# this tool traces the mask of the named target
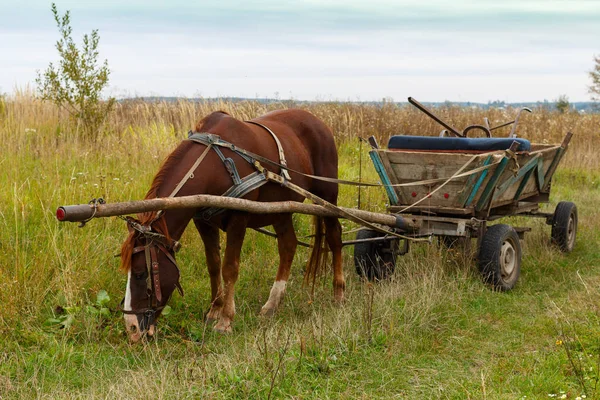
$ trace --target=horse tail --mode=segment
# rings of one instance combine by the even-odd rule
[[[317,275],[322,271],[323,267],[326,263],[327,255],[329,248],[327,243],[325,240],[325,229],[323,217],[313,216],[314,237],[312,245],[312,251],[309,260],[308,260],[304,277],[304,285],[311,285],[312,294],[314,294],[314,288]]]

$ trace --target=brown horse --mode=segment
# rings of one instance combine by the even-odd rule
[[[230,332],[235,312],[234,289],[238,277],[241,249],[246,229],[272,225],[276,233],[280,258],[278,270],[268,300],[261,310],[261,315],[271,315],[277,310],[285,290],[297,244],[291,214],[258,215],[229,210],[206,219],[194,218],[199,210],[187,209],[139,214],[137,220],[129,219],[129,235],[123,244],[121,254],[122,268],[129,273],[123,307],[127,331],[134,342],[147,334],[151,337],[155,332],[155,322],[174,290],[179,287],[179,271],[174,259],[177,242],[192,218],[204,244],[207,266],[211,282],[211,305],[206,317],[207,321],[217,321],[214,329],[220,332]],[[292,182],[331,203],[337,204],[338,189],[336,184],[321,181],[293,172],[337,178],[337,151],[332,134],[325,124],[310,113],[300,110],[283,110],[269,113],[254,120],[263,126],[237,120],[223,112],[213,112],[197,124],[196,131],[214,134],[237,147],[277,162],[281,160],[276,141],[266,127],[277,135],[284,152]],[[200,194],[221,195],[233,185],[231,172],[216,152],[208,149],[206,145],[185,140],[165,159],[145,198],[168,197],[198,159],[204,157],[192,177],[177,191],[177,196]],[[341,256],[341,227],[336,217],[315,218],[315,241],[311,257],[313,271],[320,263],[325,239],[333,255],[333,283],[335,300],[342,302],[345,287]],[[245,199],[264,202],[283,201],[304,201],[302,196],[272,181],[244,195]],[[222,155],[233,160],[241,178],[256,171],[255,167],[230,149],[222,148]],[[223,261],[220,253],[219,228],[226,233],[226,245]],[[263,163],[264,167],[277,174],[283,172],[278,166]]]

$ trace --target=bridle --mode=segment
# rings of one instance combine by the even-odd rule
[[[133,248],[132,255],[139,253],[144,252],[145,256],[147,275],[146,282],[148,301],[148,306],[144,308],[136,310],[125,310],[124,305],[125,297],[121,302],[120,308],[123,313],[130,315],[143,315],[143,326],[150,327],[155,321],[156,314],[164,309],[165,305],[160,305],[163,299],[161,290],[158,257],[159,250],[174,264],[179,276],[179,269],[173,254],[179,250],[181,245],[178,241],[170,240],[164,235],[160,233],[152,231],[151,225],[153,221],[147,225],[143,225],[130,217],[122,218],[127,222],[128,226],[138,233],[144,239],[145,243],[143,246],[137,246]],[[182,297],[184,293],[178,279],[175,285]]]

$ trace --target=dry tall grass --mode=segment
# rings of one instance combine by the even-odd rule
[[[183,100],[175,102],[150,102],[130,100],[118,104],[114,113],[110,115],[95,147],[114,149],[115,145],[130,145],[134,136],[144,140],[132,142],[146,144],[160,136],[161,145],[170,137],[176,142],[203,117],[214,111],[222,110],[240,119],[250,119],[273,110],[293,107],[308,110],[324,121],[333,131],[339,142],[374,135],[383,145],[390,136],[397,134],[424,135],[437,135],[442,129],[437,123],[410,105],[398,106],[392,103],[377,105],[326,102],[320,103],[300,103],[286,101],[263,104],[255,101],[231,102],[220,101],[194,102]],[[2,124],[0,134],[5,150],[11,151],[30,146],[33,151],[54,148],[62,142],[72,146],[80,141],[77,127],[69,123],[67,114],[51,104],[37,101],[30,90],[24,90],[8,98],[0,117]],[[600,167],[600,157],[595,156],[600,148],[600,114],[559,113],[539,108],[532,114],[524,114],[517,130],[519,136],[537,143],[559,143],[568,131],[575,133],[572,143],[574,151],[570,151],[563,165],[587,169]],[[517,109],[494,109],[464,108],[448,106],[435,109],[436,114],[460,130],[471,124],[483,124],[484,117],[488,117],[492,126],[514,119]],[[511,128],[507,127],[495,132],[496,136],[506,136]]]
[[[26,91],[9,98],[0,110],[0,372],[0,397],[80,398],[109,397],[140,398],[152,392],[157,397],[266,398],[271,390],[274,397],[321,398],[389,398],[391,394],[409,398],[509,398],[544,398],[560,389],[578,389],[567,372],[556,375],[563,349],[556,349],[553,319],[546,315],[548,303],[571,307],[575,319],[587,314],[587,306],[576,307],[569,301],[583,297],[587,290],[574,277],[580,273],[584,282],[598,282],[597,246],[600,218],[597,212],[600,138],[600,115],[559,114],[539,110],[523,117],[518,134],[535,142],[559,143],[567,130],[576,133],[558,174],[552,200],[576,200],[581,214],[579,243],[574,255],[563,256],[548,245],[548,229],[542,221],[526,222],[535,230],[525,238],[524,281],[510,294],[493,293],[482,285],[470,260],[435,246],[416,245],[407,256],[401,258],[393,279],[375,286],[363,285],[354,275],[350,251],[344,258],[348,287],[346,304],[341,310],[332,306],[330,276],[320,282],[312,305],[300,284],[306,249],[297,254],[283,310],[271,321],[260,321],[255,314],[267,297],[274,276],[277,253],[274,240],[249,231],[239,283],[235,334],[229,337],[215,335],[200,322],[208,300],[208,280],[199,239],[191,229],[182,237],[184,248],[178,255],[187,297],[172,299],[173,313],[161,321],[159,339],[145,346],[128,347],[117,311],[104,320],[85,312],[100,288],[109,291],[115,309],[125,284],[113,256],[126,232],[120,220],[95,220],[85,229],[57,223],[53,216],[56,205],[80,203],[100,194],[109,201],[142,198],[161,160],[200,118],[217,109],[246,120],[277,108],[298,107],[312,111],[332,128],[339,142],[341,177],[356,180],[360,147],[355,137],[375,135],[383,144],[391,134],[403,133],[436,135],[441,128],[415,109],[387,104],[380,106],[339,103],[296,104],[285,102],[275,104],[211,102],[148,103],[133,101],[119,104],[96,142],[81,141],[76,127],[55,106],[38,102]],[[439,108],[438,113],[459,129],[489,117],[493,125],[513,118],[513,111],[449,108]],[[70,329],[59,330],[43,326],[58,306],[80,306]],[[363,191],[363,205],[384,208],[383,191]],[[343,188],[340,204],[355,206],[356,188]],[[375,180],[376,176],[363,153],[364,179]],[[301,235],[310,233],[309,224],[295,217]]]

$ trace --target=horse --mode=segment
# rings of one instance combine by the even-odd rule
[[[132,343],[156,333],[156,320],[176,288],[181,289],[175,255],[179,240],[191,219],[203,241],[211,288],[211,303],[205,318],[207,323],[214,323],[213,329],[222,333],[231,333],[235,312],[234,291],[239,272],[241,249],[247,228],[257,228],[272,225],[276,234],[279,256],[278,270],[267,301],[259,313],[265,316],[272,316],[282,302],[297,244],[291,213],[259,215],[235,210],[223,210],[198,216],[204,210],[188,209],[171,209],[163,211],[142,213],[127,219],[129,233],[121,248],[121,269],[127,272],[126,292],[122,305],[127,333]],[[150,187],[145,198],[168,197],[174,193],[178,196],[202,194],[223,195],[240,177],[249,177],[258,166],[235,149],[243,149],[263,160],[258,167],[287,177],[291,182],[330,203],[337,204],[338,188],[337,183],[313,178],[317,176],[338,179],[338,155],[332,132],[322,121],[308,112],[297,109],[272,111],[250,121],[241,121],[222,111],[213,112],[197,123],[194,130],[233,145],[219,148],[221,154],[210,144],[184,139],[163,162]],[[342,268],[341,247],[341,225],[336,217],[314,217],[314,243],[305,274],[313,273],[312,278],[323,262],[328,247],[332,254],[334,300],[339,303],[343,301],[345,284]],[[275,182],[270,181],[243,195],[244,199],[263,202],[290,201],[304,201],[304,196]],[[226,246],[221,260],[220,230],[226,232]]]

